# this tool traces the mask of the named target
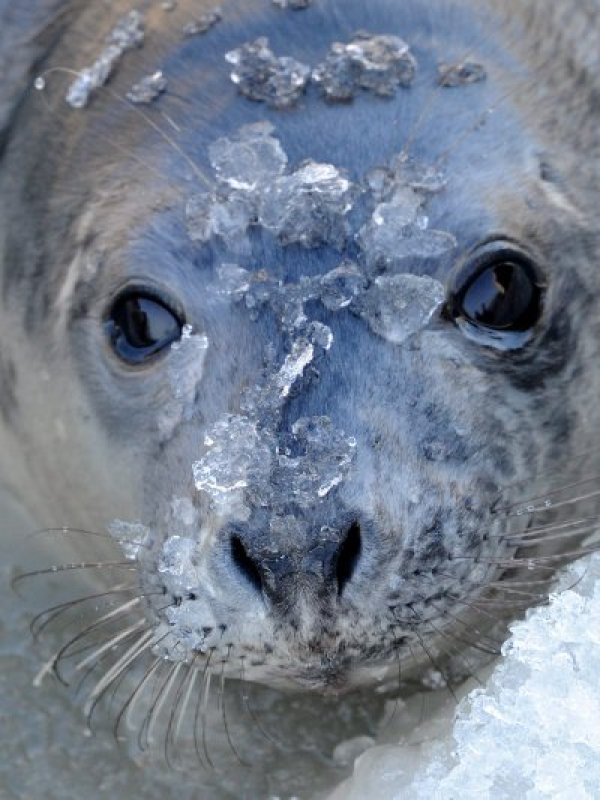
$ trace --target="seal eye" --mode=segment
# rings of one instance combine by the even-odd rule
[[[118,297],[112,305],[105,323],[105,329],[114,351],[125,361],[131,364],[140,364],[147,361],[181,337],[182,323],[176,314],[158,298],[139,292],[130,291]]]
[[[474,273],[454,295],[450,310],[455,322],[471,336],[507,349],[523,346],[529,338],[529,334],[541,317],[542,309],[542,288],[531,263],[519,254],[498,252],[487,254],[476,266]]]

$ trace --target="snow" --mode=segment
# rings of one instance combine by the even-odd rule
[[[330,800],[356,800],[368,797],[380,800],[451,800],[456,797],[462,800],[574,800],[597,799],[600,780],[600,554],[571,566],[562,578],[559,590],[551,596],[549,605],[528,611],[527,618],[511,625],[512,635],[503,647],[502,656],[486,685],[471,692],[459,705],[452,729],[453,708],[447,706],[437,717],[438,730],[432,735],[406,737],[398,743],[369,749],[355,761],[354,776],[331,795]]]

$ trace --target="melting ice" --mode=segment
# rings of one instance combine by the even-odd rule
[[[244,45],[226,54],[226,60],[234,66],[230,77],[240,93],[252,100],[264,102],[275,108],[287,108],[295,105],[305,90],[310,77],[310,67],[290,57],[278,57],[271,51],[267,37],[261,37],[253,42]]]
[[[390,35],[374,35],[360,32],[348,44],[334,43],[325,61],[314,69],[312,75],[313,81],[319,85],[326,99],[333,101],[350,101],[360,89],[369,90],[380,96],[392,96],[399,87],[408,87],[413,82],[416,70],[416,62],[407,43],[398,37]]]
[[[67,103],[74,108],[81,108],[86,106],[93,91],[104,85],[116,67],[118,62],[126,51],[142,44],[144,37],[143,15],[138,11],[133,10],[123,17],[107,38],[105,47],[91,66],[81,70],[78,76],[69,88],[66,98]]]
[[[167,80],[161,71],[158,71],[143,78],[137,83],[127,92],[126,96],[129,101],[136,104],[146,104],[150,103],[160,96],[166,89],[167,85]]]

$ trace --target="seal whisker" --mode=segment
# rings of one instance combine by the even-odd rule
[[[76,664],[74,668],[76,672],[80,671],[90,664],[97,663],[98,657],[110,650],[116,645],[136,632],[142,627],[148,626],[145,619],[140,619],[135,623],[116,634],[110,638],[91,653]]]
[[[118,647],[125,646],[126,638],[123,639],[100,655],[97,660],[91,663],[86,669],[82,677],[76,686],[74,694],[79,695],[83,690],[83,688],[88,679],[95,673],[103,662],[113,656]],[[111,703],[113,702],[120,686],[127,675],[126,670],[121,673],[119,678],[113,682],[112,686]],[[92,649],[94,645],[84,648],[78,649],[77,653],[88,651]]]
[[[426,655],[434,669],[441,675],[448,690],[457,703],[458,699],[454,690],[451,685],[449,678],[439,664],[425,643],[424,638],[416,627],[412,630],[418,640],[419,645]],[[416,611],[411,604],[407,604],[407,608],[413,613],[417,624],[422,624],[424,620]]]
[[[251,721],[263,738],[276,748],[285,752],[291,752],[292,748],[271,736],[261,723],[255,711],[251,706],[248,691],[248,681],[245,676],[245,669],[244,662],[247,656],[240,656],[241,668],[241,694],[243,706],[249,716]]]
[[[573,551],[552,555],[543,555],[533,556],[529,558],[518,558],[518,557],[502,559],[484,558],[477,556],[455,556],[454,559],[458,561],[470,561],[479,564],[485,564],[507,568],[518,566],[523,566],[528,568],[547,569],[554,572],[556,568],[551,566],[543,566],[546,564],[556,564],[567,563],[584,555],[590,555],[600,549],[600,543],[584,547],[577,551]]]
[[[153,747],[156,742],[154,732],[161,714],[170,695],[173,687],[184,664],[183,662],[174,662],[169,666],[166,677],[157,694],[149,710],[149,714],[147,718],[145,737],[145,745],[142,749]],[[167,745],[167,741],[165,736],[164,749],[166,760],[168,756],[166,751]]]
[[[555,509],[581,500],[595,497],[600,494],[600,489],[590,493],[573,498],[568,498],[563,501],[539,508],[533,508],[532,504],[542,501],[546,501],[571,489],[577,489],[590,483],[596,483],[600,482],[600,475],[594,475],[594,476],[579,480],[575,482],[563,485],[543,494],[540,494],[511,503],[509,505],[495,509],[493,513],[498,514],[503,514],[510,517],[515,516],[521,516],[525,513],[532,513],[535,511],[543,511],[550,508]],[[510,514],[515,508],[522,513]]]
[[[124,670],[128,669],[131,664],[144,652],[153,645],[154,631],[151,629],[147,629],[141,633],[139,637],[125,652],[105,674],[97,682],[90,692],[84,704],[83,709],[87,724],[91,729],[91,723],[94,711],[97,705],[100,701],[103,695],[110,686],[114,680],[118,678]]]
[[[385,723],[380,729],[381,733],[385,731],[390,727],[396,716],[400,707],[400,696],[402,689],[402,665],[400,653],[401,642],[403,637],[401,636],[397,638],[394,634],[395,628],[397,626],[391,625],[392,635],[392,645],[397,663],[398,675],[398,694],[394,699],[394,705],[391,713]]]
[[[212,675],[210,669],[207,669],[203,677],[202,706],[201,718],[202,728],[202,745],[204,754],[209,765],[214,769],[214,765],[212,760],[209,755],[208,749],[207,728],[207,715],[210,696],[211,681]]]
[[[195,707],[192,722],[192,732],[196,757],[200,766],[205,769],[205,764],[201,752],[200,738],[198,729],[199,725],[201,710],[202,697],[204,682],[204,676],[207,669],[211,656],[210,650],[202,674],[202,680],[199,687],[196,699]]]
[[[250,764],[241,757],[238,750],[233,743],[227,718],[225,696],[225,667],[229,661],[231,649],[230,645],[226,657],[222,662],[219,690],[219,696],[223,726],[230,749],[242,767],[250,767]]]
[[[455,634],[449,633],[437,626],[429,620],[425,620],[425,624],[429,625],[433,630],[436,635],[449,642],[452,649],[448,649],[442,646],[443,651],[451,658],[455,657],[467,667],[468,677],[476,681],[480,686],[484,685],[469,661],[465,653],[461,649],[459,645],[463,644],[470,648],[471,644]]]
[[[174,730],[172,741],[174,746],[180,736],[187,710],[191,707],[190,702],[200,671],[196,664],[200,657],[199,653],[196,653],[188,669],[187,682],[181,701],[180,710]]]
[[[408,157],[410,149],[420,131],[429,118],[431,112],[441,92],[445,91],[444,84],[444,80],[456,69],[473,57],[477,49],[482,50],[492,41],[494,33],[490,32],[465,52],[461,58],[448,65],[440,74],[437,85],[429,92],[421,111],[415,122],[410,129],[400,154],[400,158],[404,159]],[[514,41],[509,40],[508,45],[512,45]]]
[[[479,613],[490,620],[495,624],[503,622],[502,618],[498,617],[487,610],[480,607],[477,603],[468,601],[461,597],[453,595],[449,592],[448,597],[454,602],[463,605]]]
[[[175,692],[175,696],[171,708],[165,734],[164,745],[164,755],[166,764],[170,769],[174,769],[169,750],[170,744],[175,750],[176,742],[176,736],[181,727],[182,718],[185,714],[186,707],[182,702],[187,684],[191,683],[190,676],[196,671],[193,664],[182,664],[185,668]],[[174,726],[175,719],[177,716],[177,726]]]
[[[468,646],[481,652],[486,655],[497,656],[501,654],[500,647],[501,642],[499,642],[487,632],[487,633],[478,628],[468,624],[457,615],[452,613],[450,609],[441,610],[442,616],[446,616],[451,618],[470,633],[472,632],[476,634],[480,637],[479,641],[474,642],[468,638],[464,639]],[[487,645],[483,642],[487,639],[491,644]]]
[[[573,534],[592,532],[596,531],[600,519],[600,515],[564,522],[534,526],[521,532],[517,531],[508,531],[497,534],[488,534],[488,539],[494,539],[496,538],[508,541],[519,540],[525,541],[529,538],[538,537],[545,541],[542,535],[548,533],[553,534],[559,532],[564,531],[566,536],[571,534],[568,529],[574,529]]]
[[[126,105],[141,119],[161,137],[188,165],[192,170],[195,176],[208,188],[212,188],[212,184],[200,168],[194,161],[172,137],[168,134],[140,108],[125,97],[108,86],[97,87],[99,91],[109,94],[114,99]],[[83,74],[79,71],[64,67],[57,66],[48,69],[41,73],[39,77],[45,82],[49,75],[56,72],[61,73],[68,74],[74,77],[81,78]]]
[[[37,640],[44,630],[54,621],[67,611],[76,606],[92,600],[96,600],[109,597],[115,594],[119,594],[125,592],[136,591],[137,587],[120,584],[107,591],[88,595],[61,603],[50,607],[39,613],[32,619],[29,626],[32,637]],[[41,620],[45,620],[37,627]]]
[[[56,565],[51,567],[19,574],[12,579],[11,584],[13,590],[16,585],[22,581],[27,579],[44,575],[49,575],[72,571],[90,569],[121,568],[135,572],[136,568],[132,565],[131,561],[108,561],[104,562],[87,562]]]
[[[63,679],[60,673],[60,662],[66,657],[68,657],[68,652],[72,646],[89,634],[103,625],[128,612],[141,601],[137,597],[122,604],[116,608],[108,612],[80,631],[58,650],[53,661],[52,668],[57,677],[64,685],[68,685]],[[77,653],[72,653],[71,656],[77,655]]]
[[[129,719],[133,713],[137,699],[140,697],[145,687],[159,667],[164,663],[160,657],[156,656],[149,666],[146,670],[137,684],[122,705],[115,719],[113,726],[113,735],[116,741],[119,741],[119,727],[124,718]],[[159,640],[155,643],[157,644],[162,640]],[[162,637],[164,639],[168,634]]]
[[[533,547],[555,541],[562,541],[576,537],[581,539],[585,539],[590,535],[598,533],[598,527],[575,528],[550,535],[530,539],[527,535],[514,537],[510,536],[506,539],[506,543],[511,546],[520,548],[520,550]]]

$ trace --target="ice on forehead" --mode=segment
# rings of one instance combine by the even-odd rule
[[[251,319],[257,319],[264,310],[275,315],[283,346],[266,356],[264,368],[254,384],[243,391],[239,414],[227,414],[216,420],[205,438],[203,451],[193,465],[194,483],[220,517],[247,521],[255,509],[270,509],[273,530],[279,529],[275,519],[286,516],[290,502],[308,509],[342,488],[353,467],[357,443],[351,431],[341,431],[328,416],[299,418],[285,433],[280,424],[291,396],[298,397],[320,378],[311,365],[317,358],[326,360],[337,344],[331,327],[312,318],[309,303],[320,302],[330,313],[350,313],[363,320],[374,334],[397,347],[424,328],[444,300],[444,286],[432,278],[413,275],[400,268],[407,255],[433,257],[454,247],[455,240],[451,233],[430,230],[425,208],[430,196],[444,190],[447,182],[439,170],[399,157],[355,182],[335,165],[307,161],[292,166],[270,122],[248,125],[212,143],[207,150],[214,173],[214,189],[191,198],[187,208],[189,237],[205,246],[215,239],[226,248],[233,238],[232,251],[216,265],[211,292],[245,308]],[[252,270],[240,255],[240,239],[247,239],[251,230],[260,228],[277,238],[281,247],[299,246],[307,250],[328,246],[341,253],[337,267],[287,283],[277,278],[275,269]]]

